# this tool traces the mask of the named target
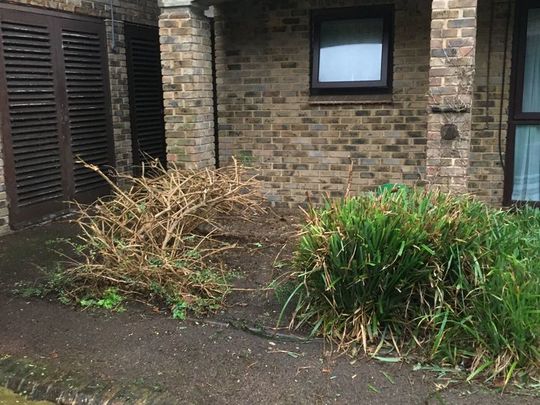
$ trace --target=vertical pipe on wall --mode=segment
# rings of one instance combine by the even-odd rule
[[[503,60],[502,73],[503,71],[502,78],[501,93],[499,113],[498,141],[499,157],[502,169],[504,174],[506,175],[506,166],[504,160],[502,144],[502,132],[503,118],[504,112],[503,108],[505,92],[506,78],[507,54],[508,54],[509,38],[510,26],[512,11],[512,1],[508,0],[507,3],[508,6],[506,16],[505,34]]]
[[[495,0],[490,1],[490,11],[489,26],[488,41],[487,58],[486,85],[485,91],[486,95],[485,120],[485,130],[488,131],[490,121],[489,117],[490,101],[490,90],[491,68],[492,42],[493,35],[494,29],[494,22]]]
[[[218,107],[217,80],[216,57],[216,45],[215,22],[215,18],[211,16],[210,20],[211,28],[211,41],[212,74],[213,94],[214,116],[214,135],[215,163],[216,169],[220,167],[219,133],[218,120]]]

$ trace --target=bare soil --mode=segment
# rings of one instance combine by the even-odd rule
[[[537,404],[539,399],[518,392],[501,394],[480,385],[450,382],[429,371],[414,371],[412,365],[383,363],[362,357],[353,358],[335,353],[322,339],[291,341],[257,334],[257,327],[262,326],[269,330],[276,326],[280,305],[268,287],[275,277],[286,270],[296,242],[301,213],[294,211],[279,211],[253,217],[251,224],[228,219],[224,221],[224,240],[237,243],[238,249],[224,254],[223,260],[231,271],[237,272],[236,289],[229,297],[223,310],[210,317],[182,322],[171,319],[169,315],[138,304],[131,304],[125,313],[83,310],[62,305],[53,299],[26,299],[12,292],[17,283],[37,280],[54,267],[59,258],[51,241],[75,236],[77,230],[70,224],[59,222],[9,235],[0,240],[0,356],[8,355],[46,365],[53,375],[83,375],[87,378],[124,385],[136,385],[170,393],[179,403],[246,404],[258,403],[289,404],[361,403],[370,404]],[[255,326],[250,332],[241,325]]]

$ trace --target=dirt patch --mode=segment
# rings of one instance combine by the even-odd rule
[[[230,270],[236,275],[232,292],[227,299],[226,308],[216,315],[218,319],[226,320],[231,319],[246,320],[266,328],[275,328],[281,311],[281,305],[276,298],[272,282],[286,273],[289,268],[301,226],[301,212],[294,210],[271,210],[266,214],[254,215],[251,222],[222,219],[223,233],[222,239],[229,243],[237,244],[238,248],[228,251],[220,258]]]
[[[460,383],[454,385],[430,372],[414,371],[410,364],[385,364],[365,358],[352,359],[332,353],[321,339],[303,343],[264,338],[227,322],[233,319],[273,327],[280,309],[274,295],[265,290],[274,276],[285,269],[296,242],[295,235],[300,221],[297,211],[281,211],[254,217],[251,223],[240,223],[230,219],[224,222],[225,240],[237,242],[241,249],[227,253],[223,259],[239,276],[225,309],[215,316],[188,322],[180,322],[142,305],[130,305],[127,312],[118,314],[99,311],[86,311],[64,306],[53,300],[24,299],[11,293],[15,282],[36,280],[41,275],[36,265],[51,270],[58,257],[51,250],[50,240],[74,236],[76,230],[68,224],[58,223],[8,236],[2,239],[0,249],[0,353],[44,364],[53,379],[60,375],[78,374],[90,379],[123,385],[135,385],[170,394],[181,403],[270,403],[289,404],[335,403],[412,404],[429,403],[467,404],[472,403],[509,404],[537,404],[538,398],[487,391],[483,386]],[[448,388],[437,391],[448,383]]]

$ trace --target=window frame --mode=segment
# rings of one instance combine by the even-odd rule
[[[514,73],[515,71],[514,102],[514,118],[517,120],[540,120],[540,111],[536,112],[523,112],[523,91],[525,83],[526,56],[527,46],[528,20],[529,10],[537,8],[540,8],[538,4],[533,1],[526,1],[521,4],[518,13],[516,13],[517,19],[520,23],[516,25],[516,31],[515,35],[518,39],[515,49],[515,57],[514,59],[516,63]]]
[[[523,112],[523,101],[527,42],[528,14],[530,9],[539,8],[538,2],[531,0],[526,0],[520,3],[516,3],[512,49],[512,57],[511,80],[509,99],[508,119],[507,136],[505,154],[505,160],[503,202],[503,206],[522,206],[526,205],[531,206],[540,207],[540,202],[532,201],[514,200],[512,197],[514,190],[515,160],[516,134],[518,125],[540,125],[540,112]]]
[[[386,94],[392,92],[393,66],[393,35],[394,9],[393,5],[352,7],[311,10],[311,81],[310,85],[311,93],[315,95],[336,94]],[[383,45],[381,65],[381,80],[371,81],[355,81],[319,82],[321,26],[322,22],[331,21],[362,19],[370,19],[373,18],[383,18]]]

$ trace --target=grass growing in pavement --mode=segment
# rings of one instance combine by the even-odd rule
[[[402,189],[329,202],[321,209],[311,209],[295,256],[294,291],[287,303],[296,301],[293,324],[297,326],[308,324],[318,333],[337,341],[345,348],[360,345],[368,352],[375,354],[383,347],[391,346],[403,355],[413,349],[427,360],[449,365],[459,365],[468,370],[471,378],[481,375],[488,378],[504,377],[506,384],[517,371],[537,372],[540,361],[539,345],[540,327],[540,212],[529,208],[512,213],[491,209],[484,204],[466,196],[452,196],[442,193]]]

